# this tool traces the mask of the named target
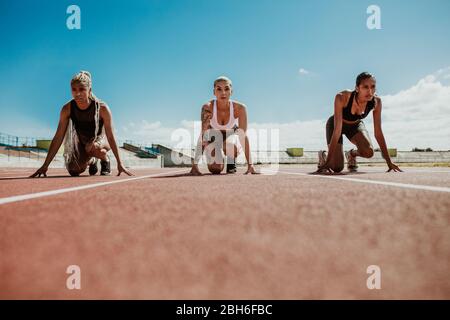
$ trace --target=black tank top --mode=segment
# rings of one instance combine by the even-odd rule
[[[366,107],[364,113],[360,115],[351,113],[351,110],[354,98],[356,94],[355,90],[351,94],[349,101],[347,105],[343,110],[343,119],[345,120],[354,122],[355,121],[364,119],[368,115],[370,111],[374,109],[375,105],[375,98],[374,98],[368,102],[367,101]]]
[[[95,137],[95,111],[96,107],[95,105],[95,101],[93,100],[87,109],[83,110],[79,108],[75,100],[72,100],[70,103],[71,108],[70,113],[70,118],[74,125],[81,143],[86,144],[93,141]],[[97,133],[98,137],[102,131],[103,125],[102,119],[99,119],[99,125]]]

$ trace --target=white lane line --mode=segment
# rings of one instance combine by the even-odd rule
[[[60,194],[70,192],[99,187],[109,185],[138,180],[159,176],[179,173],[187,171],[185,170],[177,170],[175,171],[165,172],[161,173],[142,176],[125,179],[111,181],[91,184],[81,186],[59,189],[41,192],[34,193],[15,196],[0,198],[0,205],[32,199],[38,198]],[[38,177],[34,179],[39,179]]]
[[[450,188],[446,187],[438,187],[422,185],[411,184],[382,181],[372,180],[342,177],[326,175],[314,175],[306,173],[293,172],[285,171],[278,171],[279,173],[288,174],[300,175],[313,177],[322,178],[341,180],[356,182],[363,183],[383,185],[403,188],[414,189],[430,191],[439,192],[445,192],[450,193]]]
[[[26,176],[20,175],[22,176],[0,176],[0,180],[6,180],[21,179],[25,179],[29,177],[30,176]]]
[[[12,175],[4,174],[0,173],[0,180],[4,180],[23,179],[28,179],[32,173],[33,173],[37,170],[33,170],[31,173],[31,171],[27,173],[28,172],[25,172],[21,171],[23,175],[16,175],[13,173],[10,174]],[[67,172],[61,172],[60,175],[61,173],[60,177],[64,177],[61,175],[64,175],[68,177],[66,178],[71,178],[70,175],[69,176]],[[134,173],[135,171],[136,173],[136,169],[132,169]],[[50,178],[53,176],[49,176]],[[85,177],[87,177],[86,175]],[[56,173],[57,175],[57,172]]]
[[[33,172],[37,170],[39,168],[23,168],[19,169],[1,169],[0,172],[4,173],[13,172]],[[56,168],[52,168],[50,169],[54,169]]]
[[[450,170],[404,170],[404,172],[421,173],[450,173]],[[402,169],[403,171],[403,168]]]
[[[410,169],[402,167],[401,168],[404,172],[413,173],[450,173],[450,170],[446,170],[444,169],[440,170],[436,169]],[[387,170],[380,171],[370,170],[370,169],[364,172],[371,173],[385,173],[386,171]],[[400,165],[401,167],[401,164]]]

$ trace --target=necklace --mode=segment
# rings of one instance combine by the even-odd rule
[[[357,96],[358,96],[358,94],[357,92],[355,96],[355,100],[357,107],[357,114],[362,115],[360,114],[364,114],[365,110],[365,107],[363,111],[360,104],[359,104]]]

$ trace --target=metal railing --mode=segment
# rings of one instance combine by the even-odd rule
[[[31,137],[27,137],[15,136],[3,133],[0,132],[0,145],[4,146],[19,147],[35,147],[36,145],[36,140],[39,140],[39,138]]]
[[[37,140],[49,140],[45,138],[30,137],[16,136],[0,132],[0,140],[1,154],[8,156],[8,161],[13,157],[18,160],[25,159],[31,159],[38,160],[45,159],[47,154],[47,150],[43,149],[37,147]]]
[[[146,142],[127,139],[116,139],[118,146],[122,147],[124,144],[124,143],[135,146],[143,150],[145,150],[145,148],[151,148],[153,144],[153,143]]]

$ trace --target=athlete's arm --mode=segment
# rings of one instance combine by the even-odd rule
[[[204,133],[208,130],[210,125],[210,121],[212,117],[212,112],[211,107],[208,103],[202,106],[201,115],[201,132],[199,137],[197,143],[192,164],[192,168],[190,173],[194,175],[201,175],[201,174],[198,168],[198,163],[203,153],[205,147],[207,143],[207,141],[203,139]]]
[[[401,171],[398,166],[393,163],[390,158],[387,147],[382,129],[381,122],[381,118],[382,104],[380,98],[376,97],[376,105],[373,111],[374,125],[374,131],[375,137],[377,141],[383,156],[389,168],[388,172],[389,171],[393,170],[394,172]]]
[[[46,177],[46,173],[49,165],[55,156],[59,149],[64,139],[65,134],[67,129],[70,117],[70,104],[67,104],[61,109],[59,122],[58,127],[54,136],[51,142],[48,153],[43,165],[33,174],[29,177],[33,178],[37,176],[39,177],[42,175]]]
[[[244,105],[240,105],[238,118],[239,124],[238,135],[241,146],[244,146],[244,151],[248,166],[248,168],[245,174],[252,173],[250,174],[255,174],[256,172],[253,165],[251,158],[251,155],[249,141],[248,137],[246,133],[247,129],[247,117],[246,106]]]
[[[333,157],[337,147],[339,139],[341,135],[342,129],[343,117],[342,112],[345,101],[345,97],[343,91],[335,96],[334,109],[334,128],[332,137],[330,143],[326,162],[322,169],[326,169],[329,168],[329,162]]]
[[[105,131],[106,136],[109,144],[113,152],[117,162],[118,176],[123,172],[130,176],[133,174],[125,169],[120,158],[119,152],[113,130],[112,120],[112,116],[111,112],[109,108],[106,104],[101,104],[99,113],[104,125]]]

